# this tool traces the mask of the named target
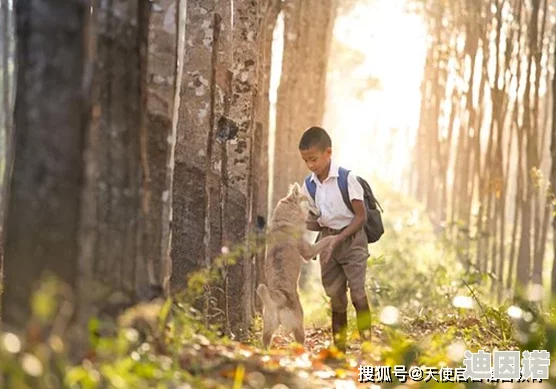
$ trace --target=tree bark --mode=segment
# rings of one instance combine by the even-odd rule
[[[233,26],[232,101],[229,114],[238,125],[237,137],[227,144],[227,193],[224,199],[226,203],[225,224],[228,245],[244,247],[235,264],[229,266],[227,273],[228,316],[233,334],[239,339],[244,339],[248,334],[254,298],[253,264],[251,255],[250,234],[252,230],[251,210],[253,177],[251,169],[254,141],[254,106],[257,94],[257,73],[259,69],[259,60],[257,55],[258,29],[258,17],[261,7],[260,0],[235,0],[233,4]]]
[[[544,129],[540,121],[540,111],[539,107],[541,99],[540,92],[540,85],[543,71],[541,59],[543,52],[543,47],[547,2],[543,1],[542,19],[539,17],[541,1],[533,1],[533,10],[535,27],[531,34],[535,34],[534,40],[531,44],[531,59],[535,65],[534,80],[534,90],[533,97],[534,101],[532,111],[532,131],[534,135],[532,141],[531,148],[534,152],[534,166],[540,174],[538,178],[535,178],[535,189],[533,193],[534,201],[534,226],[533,245],[532,282],[536,284],[542,284],[543,262],[544,264],[545,226],[547,225],[545,215],[547,214],[544,202],[545,192],[541,189],[544,187],[541,162],[544,151],[541,147],[544,136]],[[538,27],[540,21],[540,32]]]
[[[506,281],[507,289],[511,290],[514,286],[517,258],[517,245],[518,243],[517,234],[519,230],[519,224],[521,212],[520,204],[523,193],[523,175],[522,162],[523,132],[518,120],[519,114],[518,105],[520,100],[516,96],[514,104],[514,108],[511,117],[511,131],[515,130],[518,155],[515,168],[516,180],[515,200],[513,208],[514,216],[512,226],[512,234],[510,252],[508,262],[508,276]],[[515,93],[518,97],[521,86],[521,68],[522,64],[521,57],[524,50],[522,42],[522,2],[517,2],[517,13],[516,17],[517,31],[516,35],[517,49],[515,71],[514,75],[516,80]]]
[[[523,100],[523,128],[525,135],[525,155],[526,177],[524,181],[525,187],[525,197],[522,203],[522,218],[520,242],[517,267],[517,287],[522,288],[526,287],[531,277],[531,241],[532,211],[533,189],[534,184],[532,176],[532,168],[537,166],[537,127],[532,120],[531,101],[531,77],[534,52],[536,48],[537,40],[537,26],[540,0],[533,0],[533,6],[529,28],[529,36],[528,40],[529,46],[528,64],[527,67]]]
[[[256,257],[256,285],[266,283],[265,270],[266,253],[265,232],[269,218],[268,209],[269,174],[269,127],[270,99],[269,101],[273,34],[282,3],[278,0],[266,0],[259,23],[260,34],[258,43],[259,63],[260,70],[258,76],[259,91],[255,107],[256,123],[256,134],[255,144],[257,148],[255,162],[255,170],[253,174],[257,179],[253,181],[254,185],[253,220],[257,228],[258,242]],[[260,310],[262,308],[260,300],[255,298],[255,307]]]
[[[161,237],[162,273],[165,278],[163,279],[162,286],[165,293],[169,293],[171,288],[170,282],[172,274],[172,260],[171,256],[172,238],[173,198],[176,141],[179,116],[181,91],[185,56],[185,42],[186,22],[187,0],[176,0],[176,4],[175,21],[177,26],[176,35],[176,61],[174,65],[173,103],[171,132],[168,139],[168,149],[166,157],[165,187],[167,192],[163,192],[162,199],[162,214],[161,218],[162,226]]]
[[[336,10],[336,0],[287,0],[282,4],[284,15],[284,43],[282,69],[278,95],[276,118],[273,189],[271,208],[287,193],[289,185],[295,181],[300,182],[307,173],[299,154],[298,145],[301,135],[308,127],[321,125],[324,110],[327,67]]]
[[[13,9],[8,7],[8,0],[0,0],[0,50],[2,61],[0,64],[0,186],[0,283],[3,277],[4,244],[6,211],[13,160],[14,136],[13,122],[15,93],[15,45],[14,13]],[[2,288],[0,288],[0,298],[2,293]]]
[[[211,100],[210,91],[212,80],[212,59],[215,0],[210,0],[187,1],[186,22],[186,40],[184,64],[180,93],[180,100],[175,149],[175,159],[172,194],[173,198],[173,206],[171,222],[172,230],[172,243],[171,252],[172,264],[171,289],[175,291],[185,287],[187,275],[195,270],[206,267],[207,249],[205,218],[207,217],[207,205],[209,201],[206,194],[208,149],[211,136],[211,115],[210,108]]]
[[[153,275],[149,274],[144,249],[146,231],[144,221],[150,217],[144,196],[148,195],[145,165],[145,145],[147,141],[147,131],[145,122],[148,22],[150,8],[148,3],[141,0],[107,2],[96,0],[97,52],[96,71],[94,85],[96,92],[94,111],[99,113],[97,125],[92,127],[99,141],[91,145],[98,160],[97,203],[97,238],[93,271],[94,281],[95,301],[113,301],[132,302],[148,296]]]
[[[552,90],[552,123],[551,127],[552,131],[552,135],[550,147],[551,159],[552,161],[550,178],[551,188],[553,194],[556,189],[556,112],[556,71],[553,75],[551,88]],[[556,294],[556,243],[553,247],[554,253],[553,252],[554,258],[551,274],[551,292]],[[554,213],[554,204],[553,206],[554,196],[552,196],[551,199],[552,220],[553,236],[553,241],[556,242],[556,213]],[[554,50],[553,62],[556,66],[556,50]],[[554,28],[554,33],[556,36],[556,25]]]
[[[22,329],[31,316],[30,299],[37,282],[47,273],[54,275],[74,289],[82,280],[78,261],[81,200],[84,178],[84,162],[83,157],[88,121],[88,97],[83,91],[86,63],[86,18],[89,8],[87,2],[69,2],[58,0],[38,2],[22,0],[15,3],[18,46],[18,85],[15,104],[15,124],[18,134],[15,144],[15,158],[7,216],[5,276],[2,315],[6,324]],[[72,307],[82,303],[78,294]]]
[[[229,117],[232,94],[231,95],[232,70],[231,72],[233,50],[232,43],[232,27],[231,0],[219,1],[214,18],[214,40],[211,99],[211,107],[213,136],[209,140],[211,149],[207,169],[210,174],[206,189],[210,196],[210,200],[206,222],[207,231],[210,235],[209,246],[211,258],[216,258],[222,254],[222,249],[227,239],[226,223],[227,205],[224,200],[227,195],[227,141],[233,130],[233,123]],[[219,324],[224,332],[229,335],[231,331],[228,316],[228,298],[226,293],[228,280],[226,266],[221,266],[219,270],[220,279],[211,287],[211,295],[216,303],[209,307],[208,318],[213,323]]]
[[[175,106],[175,95],[176,83],[181,81],[177,76],[178,69],[176,68],[178,51],[179,6],[175,0],[158,0],[152,3],[152,12],[150,17],[148,62],[147,77],[148,77],[147,116],[148,139],[146,152],[148,156],[144,168],[146,172],[146,184],[149,188],[147,202],[149,216],[146,220],[146,253],[150,271],[153,276],[153,281],[163,286],[168,291],[168,280],[170,273],[170,260],[166,253],[166,245],[170,238],[170,230],[166,226],[169,222],[165,209],[165,203],[169,202],[171,184],[168,180],[168,160],[173,153],[174,141],[173,123]],[[183,43],[181,48],[183,56]]]

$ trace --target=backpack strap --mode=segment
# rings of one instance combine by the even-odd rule
[[[353,209],[351,202],[349,198],[348,187],[348,176],[350,171],[342,167],[339,167],[339,170],[338,185],[343,198],[344,202],[348,208],[351,212],[354,212]]]
[[[313,200],[314,201],[315,201],[316,189],[316,184],[315,182],[311,180],[312,175],[308,175],[305,179],[305,184],[308,191]]]
[[[382,207],[376,197],[375,197],[371,187],[370,187],[367,182],[368,190],[369,190],[373,201],[375,202],[377,210],[378,209],[380,209],[381,212],[384,212]]]

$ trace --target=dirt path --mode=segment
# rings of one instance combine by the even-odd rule
[[[212,361],[198,372],[209,380],[204,382],[209,387],[221,385],[231,388],[262,388],[280,389],[295,388],[336,388],[340,389],[357,388],[370,388],[369,383],[363,384],[359,383],[359,365],[364,364],[378,365],[378,358],[369,357],[362,359],[359,345],[356,341],[344,356],[330,347],[330,334],[328,330],[309,328],[306,331],[306,340],[305,347],[297,346],[292,343],[289,337],[285,337],[279,332],[274,336],[272,349],[267,352],[259,348],[239,343],[235,343],[226,346],[218,345],[213,345],[201,339],[197,359]],[[183,360],[184,367],[191,371],[189,361]]]

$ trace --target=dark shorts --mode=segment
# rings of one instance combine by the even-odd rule
[[[367,238],[363,228],[360,231],[347,238],[337,246],[328,262],[323,265],[321,261],[321,273],[322,281],[326,294],[330,297],[347,292],[347,287],[351,290],[364,289],[366,276],[367,262],[369,255]],[[326,229],[321,232],[322,237],[330,235]]]

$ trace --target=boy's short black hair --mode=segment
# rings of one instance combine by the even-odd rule
[[[299,143],[299,150],[306,150],[312,147],[315,147],[322,151],[326,150],[327,148],[332,146],[331,138],[328,134],[323,128],[319,127],[311,127],[305,131],[302,136]]]

